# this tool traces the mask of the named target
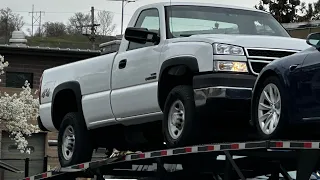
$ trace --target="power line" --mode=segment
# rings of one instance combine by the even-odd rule
[[[82,12],[86,12],[87,13],[91,11],[78,11],[70,12],[56,11],[46,11],[47,14],[62,14],[73,13]],[[11,12],[22,13],[29,13],[29,11],[13,11]]]
[[[106,10],[94,9],[97,11],[105,11],[111,13],[118,14],[122,14],[122,13],[111,11]],[[132,16],[132,14],[128,14],[124,13],[123,15]]]
[[[56,11],[45,11],[46,14],[71,14],[80,13],[78,12],[83,13],[90,13],[90,11],[75,11],[71,12],[70,10],[70,12]],[[123,14],[120,12],[111,11],[107,10],[95,9],[95,11],[104,11],[116,14]],[[20,13],[31,13],[28,11],[13,11],[11,12]],[[124,15],[130,16],[133,14],[128,14],[124,13]]]

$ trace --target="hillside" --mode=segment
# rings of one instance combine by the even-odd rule
[[[70,48],[88,49],[92,49],[92,45],[88,38],[84,36],[80,35],[76,36],[77,35],[70,36],[72,35],[64,35],[66,36],[56,37],[27,37],[28,41],[27,45],[32,46],[51,47]],[[112,36],[100,36],[96,38],[96,49],[98,49],[99,45],[100,44],[106,42],[111,41],[116,39],[116,37]]]

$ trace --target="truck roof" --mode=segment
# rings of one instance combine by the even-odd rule
[[[243,7],[239,6],[227,5],[211,3],[207,3],[191,2],[170,2],[170,0],[167,1],[169,2],[164,2],[154,3],[146,5],[143,6],[138,9],[144,9],[150,7],[161,7],[165,6],[180,5],[200,6],[206,6],[215,7],[228,8],[237,9],[253,11],[267,13],[269,12],[267,12],[253,8]]]

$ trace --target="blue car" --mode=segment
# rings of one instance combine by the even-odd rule
[[[312,125],[317,123],[320,124],[320,33],[313,33],[308,35],[306,43],[310,45],[310,48],[286,57],[275,60],[270,63],[262,69],[254,85],[251,102],[251,122],[257,131],[257,133],[261,139],[270,139],[279,137],[287,132],[288,128],[292,125]]]

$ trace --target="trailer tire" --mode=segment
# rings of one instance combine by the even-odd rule
[[[59,130],[58,137],[58,156],[61,167],[65,167],[89,161],[91,160],[93,151],[93,147],[90,139],[90,135],[87,129],[84,121],[81,117],[78,112],[70,112],[65,115],[63,119]]]
[[[167,147],[179,147],[187,145],[190,145],[198,140],[200,131],[199,122],[196,118],[196,110],[194,100],[194,96],[192,87],[187,85],[180,85],[173,88],[167,97],[164,108],[164,117],[163,121],[162,126],[164,137]],[[173,129],[175,125],[177,131],[171,130],[171,126]],[[179,132],[178,128],[181,128],[181,131]]]

